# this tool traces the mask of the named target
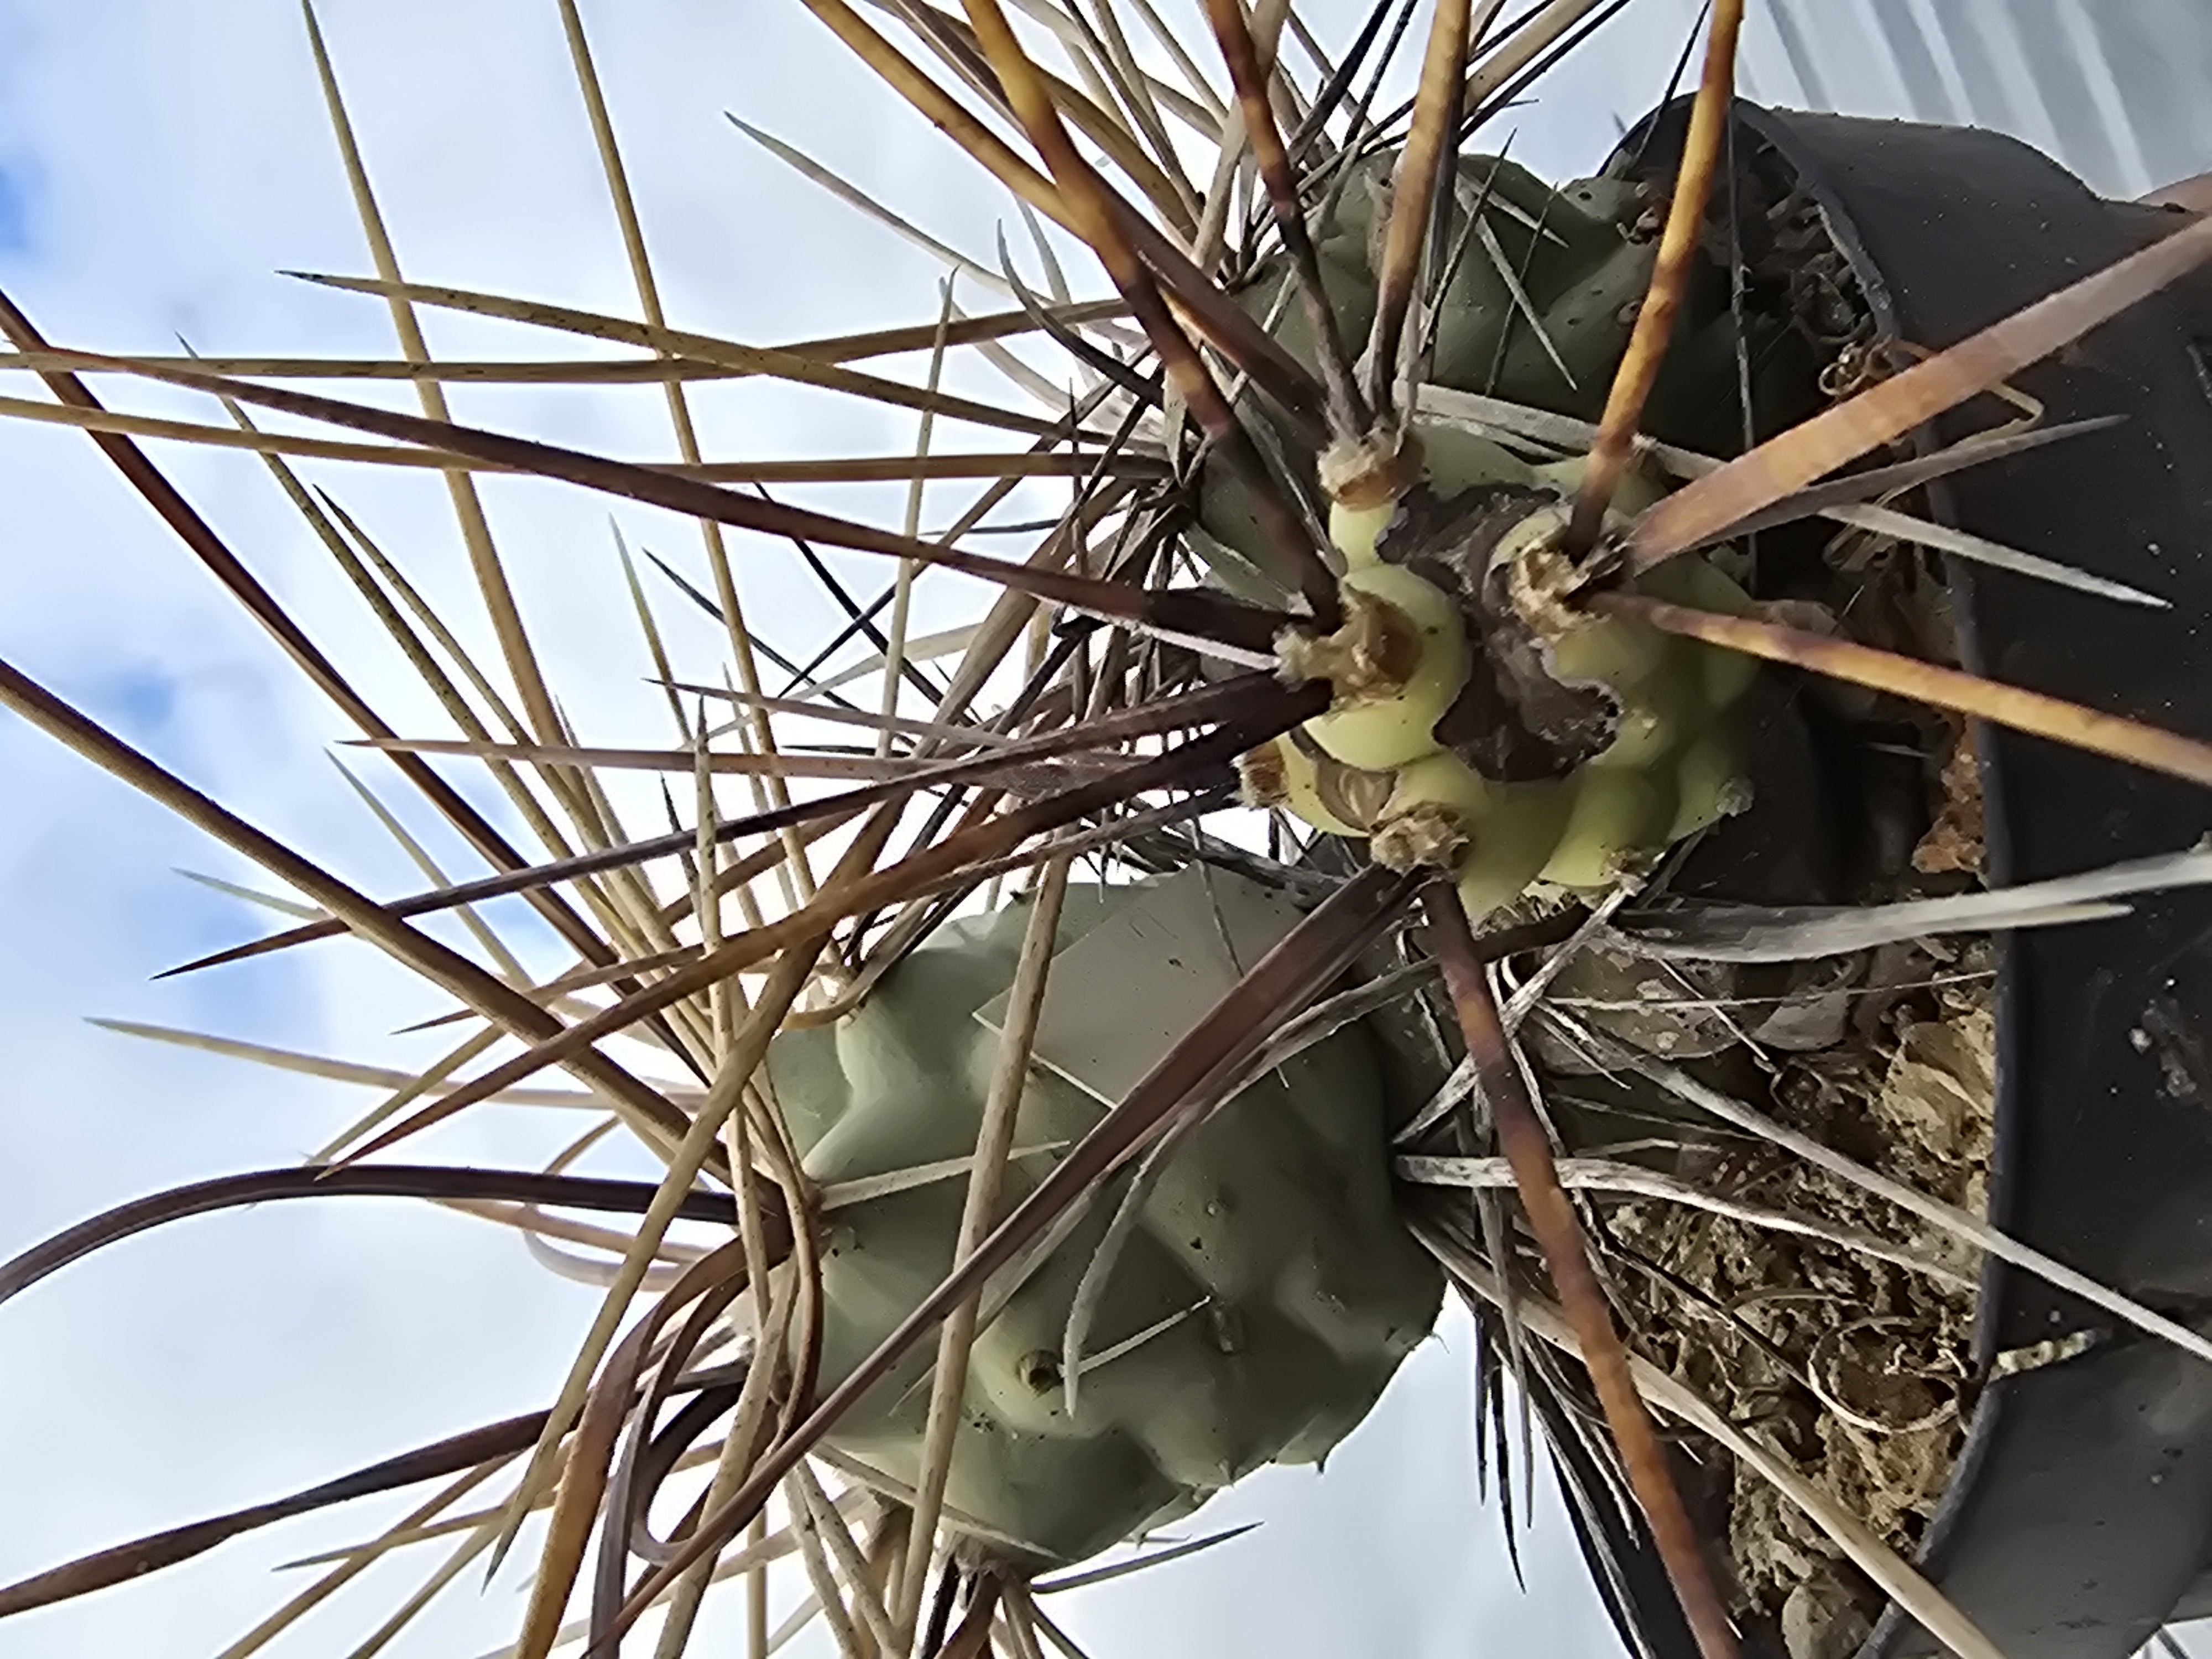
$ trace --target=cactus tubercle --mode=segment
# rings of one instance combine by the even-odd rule
[[[1748,805],[1729,709],[1749,683],[1748,664],[1629,621],[1592,616],[1574,602],[1579,578],[1560,549],[1565,504],[1534,510],[1498,538],[1486,567],[1503,579],[1505,599],[1559,684],[1601,690],[1613,710],[1603,746],[1550,775],[1485,775],[1492,763],[1478,748],[1450,748],[1437,733],[1474,674],[1495,668],[1474,658],[1480,615],[1407,565],[1354,555],[1358,515],[1396,511],[1338,504],[1335,523],[1351,568],[1340,580],[1346,621],[1330,635],[1289,631],[1277,643],[1286,679],[1328,678],[1337,694],[1333,708],[1244,760],[1248,799],[1281,809],[1332,835],[1368,835],[1375,860],[1394,868],[1449,870],[1477,919],[1520,897],[1534,883],[1589,890],[1639,878],[1675,842]],[[1707,608],[1740,612],[1752,604],[1741,588],[1703,557],[1685,556],[1635,584]]]
[[[1337,695],[1330,709],[1309,722],[1305,729],[1322,750],[1349,766],[1387,771],[1437,750],[1434,726],[1464,688],[1470,664],[1466,629],[1453,601],[1431,582],[1401,566],[1376,563],[1352,568],[1340,580],[1345,621],[1328,636],[1287,629],[1277,643],[1283,675],[1293,682],[1327,678]]]

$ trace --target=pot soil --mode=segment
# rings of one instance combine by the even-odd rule
[[[1609,1270],[1634,1343],[1780,1448],[1920,1566],[2013,1659],[2121,1659],[2170,1620],[2212,1606],[2201,1579],[2212,1545],[2212,1370],[2003,1264],[1949,1260],[1978,1278],[1972,1290],[1837,1247],[1642,1200],[1600,1211]],[[2212,1286],[2211,900],[2184,893],[2136,902],[2125,917],[1979,940],[1923,941],[1864,959],[1803,964],[1782,983],[1716,968],[1674,980],[1650,963],[1594,955],[1554,988],[1644,1047],[1685,1060],[1719,1085],[2172,1316],[2203,1316]],[[2212,586],[2197,563],[2212,503],[2212,279],[2198,274],[2017,378],[2011,409],[1985,398],[1932,424],[1928,451],[2031,410],[2047,424],[2118,414],[2122,425],[1933,484],[1910,510],[2170,598],[2166,611],[2118,604],[1907,549],[1761,538],[1753,592],[1826,605],[1856,636],[2201,736],[2212,732]],[[2027,146],[1994,134],[1763,110],[1739,103],[1732,150],[1749,308],[1816,359],[1814,383],[1832,395],[1924,348],[1946,345],[2170,231],[2179,210],[2108,203]],[[1757,805],[1706,840],[1678,872],[1674,891],[1770,902],[1855,901],[2041,879],[2190,846],[2212,823],[2201,791],[2005,732],[1977,732],[1961,746],[1924,715],[1798,690],[1775,713],[1759,748]],[[1685,1483],[1729,1560],[1749,1647],[1804,1659],[1898,1659],[1941,1650],[1839,1562],[1791,1510],[1693,1437],[1682,1444]],[[1953,1248],[1754,1144],[1704,1134],[1673,1157],[1706,1188],[1941,1252]],[[1639,1531],[1600,1505],[1576,1520],[1630,1645],[1666,1658],[1694,1651]],[[1553,1051],[1545,1064],[1573,1146],[1631,1140],[1670,1114]],[[1613,177],[1670,177],[1687,103],[1666,110],[1623,143]],[[1708,245],[1729,265],[1725,191]],[[1758,437],[1782,423],[1755,405]]]

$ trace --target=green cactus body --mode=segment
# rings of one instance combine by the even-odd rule
[[[1492,156],[1462,157],[1449,239],[1455,246],[1478,199],[1501,257],[1559,353],[1557,363],[1529,324],[1490,248],[1479,237],[1468,244],[1447,287],[1436,331],[1432,381],[1588,419],[1596,416],[1650,278],[1655,245],[1636,228],[1646,204],[1634,186],[1604,179],[1577,181],[1555,190],[1518,165]],[[1374,253],[1395,154],[1367,161],[1344,186],[1330,218],[1316,230],[1316,253],[1341,340],[1357,353],[1373,324]],[[1208,466],[1201,481],[1198,515],[1219,580],[1249,599],[1281,599],[1289,586],[1244,489],[1222,467]],[[1486,441],[1439,427],[1421,429],[1432,478],[1461,488],[1470,483],[1526,483],[1533,474],[1527,464]],[[1262,262],[1241,291],[1240,302],[1302,362],[1317,367],[1320,355],[1303,306],[1282,302],[1289,266],[1279,257]],[[1291,457],[1294,471],[1312,459]]]
[[[1330,833],[1374,834],[1376,857],[1431,860],[1449,846],[1468,908],[1479,916],[1517,897],[1533,882],[1582,890],[1636,876],[1670,845],[1744,803],[1729,710],[1756,672],[1751,661],[1612,617],[1548,629],[1533,653],[1529,617],[1500,619],[1499,589],[1518,551],[1540,542],[1581,481],[1580,459],[1536,465],[1462,427],[1415,418],[1420,488],[1431,507],[1409,521],[1399,504],[1333,507],[1329,530],[1346,567],[1346,587],[1395,599],[1426,641],[1437,633],[1430,596],[1376,581],[1372,572],[1408,567],[1448,596],[1469,638],[1446,642],[1394,694],[1338,678],[1339,703],[1304,729],[1311,743],[1341,763],[1383,773],[1389,804],[1378,814],[1348,814],[1291,758],[1268,799]],[[1441,297],[1430,380],[1585,419],[1597,416],[1650,282],[1654,254],[1647,193],[1622,179],[1580,179],[1555,190],[1509,161],[1463,157],[1449,238],[1455,246],[1479,198],[1489,232],[1469,240]],[[1374,254],[1395,156],[1375,158],[1349,180],[1316,235],[1325,283],[1343,339],[1356,348],[1370,326]],[[1285,597],[1275,556],[1240,486],[1216,466],[1202,476],[1198,518],[1223,580],[1252,597]],[[1749,604],[1742,591],[1702,556],[1674,560],[1630,585],[1653,596],[1736,614]],[[1303,308],[1279,304],[1288,272],[1279,257],[1257,270],[1243,301],[1304,362],[1319,360]],[[1455,713],[1522,720],[1548,760],[1530,766],[1526,743],[1513,769],[1450,737]],[[1661,380],[1667,386],[1712,377],[1693,373],[1713,302],[1712,283],[1698,282]],[[1632,467],[1614,492],[1617,512],[1637,514],[1665,493],[1659,479]],[[1465,682],[1462,664],[1495,680],[1439,712],[1438,688]],[[1437,530],[1458,533],[1488,511],[1481,538],[1443,552],[1433,544]],[[1608,722],[1602,743],[1589,743],[1592,693],[1601,693]],[[1539,656],[1551,690],[1532,689],[1530,662]],[[1545,732],[1547,718],[1583,726]],[[1285,656],[1287,672],[1321,672]]]
[[[1264,1462],[1318,1460],[1365,1414],[1401,1358],[1429,1332],[1441,1301],[1437,1273],[1395,1220],[1388,1177],[1383,1075],[1370,1033],[1355,1025],[1249,1086],[1191,1134],[1165,1166],[1111,1275],[1086,1347],[1095,1355],[1165,1322],[1157,1335],[1082,1375],[1075,1418],[1066,1413],[1058,1361],[1070,1304],[1122,1190],[1115,1182],[976,1338],[946,1495],[952,1510],[1006,1550],[1044,1562],[1078,1559],[1181,1512]],[[811,1176],[829,1184],[972,1152],[1000,1042],[986,1016],[1010,983],[1030,910],[1019,903],[944,927],[883,981],[859,1010],[830,1027],[786,1031],[771,1043],[768,1071]],[[1058,1150],[1017,1158],[1007,1173],[1007,1208],[1103,1115],[1104,1105],[1173,1040],[1167,1003],[1194,1021],[1296,915],[1263,889],[1222,873],[1192,872],[1146,887],[1070,889],[1033,1070],[1020,1103],[1014,1147]],[[836,1209],[826,1218],[822,1389],[849,1373],[950,1269],[965,1182],[951,1179]],[[897,1481],[916,1480],[934,1346],[925,1343],[839,1424],[830,1443]],[[1066,1031],[1072,1020],[1104,1034],[1092,1060]]]
[[[1569,827],[1577,794],[1570,782],[1548,781],[1498,784],[1483,777],[1458,757],[1441,750],[1401,769],[1390,806],[1401,814],[1431,805],[1454,813],[1466,840],[1455,864],[1460,896],[1470,915],[1479,918],[1515,900],[1547,867]]]
[[[1516,899],[1534,883],[1586,891],[1641,875],[1670,845],[1747,804],[1730,711],[1756,672],[1751,660],[1618,617],[1579,617],[1540,639],[1506,599],[1516,560],[1542,547],[1561,526],[1580,464],[1528,472],[1519,481],[1442,477],[1428,457],[1431,492],[1452,497],[1373,534],[1364,515],[1340,514],[1349,590],[1403,599],[1425,641],[1436,631],[1431,596],[1456,580],[1454,608],[1477,640],[1452,641],[1440,668],[1425,662],[1399,696],[1364,694],[1307,724],[1312,741],[1341,759],[1395,774],[1386,807],[1370,817],[1316,810],[1316,789],[1288,776],[1273,801],[1328,833],[1370,833],[1377,858],[1429,861],[1448,845],[1464,902],[1477,919]],[[1537,749],[1551,739],[1556,761],[1547,769],[1486,774],[1478,746],[1454,748],[1454,711],[1438,711],[1438,684],[1464,684],[1471,672],[1492,682],[1477,690],[1495,717],[1522,721]],[[1739,615],[1750,605],[1742,589],[1704,556],[1674,559],[1629,583],[1631,592]],[[1575,731],[1546,729],[1546,720],[1590,720],[1589,693],[1601,693],[1608,720],[1602,739],[1574,752]],[[1535,678],[1584,700],[1548,709],[1529,694]],[[1426,574],[1420,589],[1378,581],[1374,573],[1403,571],[1400,560]],[[1486,524],[1480,534],[1455,536],[1470,522]],[[1343,739],[1356,721],[1357,752]]]
[[[1583,474],[1581,458],[1538,465],[1460,426],[1413,416],[1409,436],[1419,453],[1419,486],[1401,500],[1332,503],[1329,521],[1348,602],[1367,592],[1400,605],[1399,627],[1433,652],[1397,678],[1377,680],[1338,633],[1326,649],[1284,648],[1286,675],[1331,679],[1338,701],[1303,733],[1324,760],[1318,772],[1281,742],[1270,763],[1247,774],[1255,799],[1292,811],[1327,833],[1369,835],[1375,857],[1393,863],[1449,863],[1470,913],[1480,918],[1535,884],[1586,890],[1638,877],[1672,844],[1746,804],[1730,710],[1757,672],[1753,662],[1620,618],[1577,617],[1556,600],[1524,605],[1512,578],[1558,532]],[[1462,250],[1438,301],[1428,380],[1589,421],[1599,415],[1652,276],[1656,221],[1647,190],[1623,178],[1585,179],[1554,189],[1510,161],[1462,158],[1447,242]],[[1717,267],[1696,266],[1648,412],[1680,441],[1698,441],[1734,396],[1735,325]],[[1342,341],[1357,351],[1372,324],[1373,274],[1395,155],[1362,164],[1315,230],[1326,289]],[[1217,465],[1200,475],[1198,541],[1223,582],[1249,597],[1284,602],[1291,586],[1243,488]],[[1631,592],[1740,615],[1749,599],[1705,556],[1676,558],[1628,584]],[[1310,367],[1320,357],[1304,307],[1285,302],[1289,269],[1279,254],[1255,269],[1241,302]],[[1665,493],[1661,480],[1632,466],[1613,492],[1617,514],[1640,514]],[[1328,761],[1364,770],[1360,796],[1384,798],[1375,811],[1355,811]],[[1439,638],[1437,599],[1465,638]],[[1478,201],[1485,223],[1462,238]]]

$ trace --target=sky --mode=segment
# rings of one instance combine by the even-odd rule
[[[0,1583],[143,1532],[281,1493],[414,1444],[547,1402],[599,1297],[536,1267],[510,1232],[423,1206],[351,1200],[197,1220],[108,1250],[0,1310]],[[404,1068],[437,1053],[437,1038],[390,1034],[442,1009],[413,979],[342,940],[274,962],[156,983],[163,968],[262,931],[264,916],[175,872],[256,881],[244,863],[11,717],[0,716],[0,1257],[124,1199],[216,1174],[295,1163],[370,1103],[367,1092],[111,1034],[88,1018],[126,1018]],[[0,285],[55,342],[120,351],[394,356],[382,306],[280,274],[369,270],[295,6],[279,0],[0,0]],[[823,28],[791,0],[587,0],[583,9],[672,319],[760,343],[927,319],[939,267],[750,144],[726,111],[793,142],[987,263],[1000,226],[1030,256],[1008,199],[927,125],[889,101]],[[76,432],[0,424],[6,585],[0,654],[240,814],[373,894],[411,890],[420,877],[331,763],[337,757],[374,787],[457,876],[477,868],[254,626]],[[1494,1515],[1474,1496],[1464,1324],[1449,1320],[1323,1473],[1271,1471],[1225,1496],[1183,1532],[1257,1517],[1265,1525],[1208,1556],[1070,1597],[1063,1621],[1098,1654],[1562,1652],[1617,1652],[1554,1498],[1539,1504],[1516,1587]],[[403,268],[415,278],[633,315],[636,306],[551,0],[325,0],[320,14]],[[610,527],[697,574],[696,531],[665,515],[536,481],[497,479],[483,492],[550,680],[589,740],[666,743]],[[9,1659],[216,1654],[303,1580],[278,1563],[370,1534],[415,1501],[403,1494],[250,1535],[187,1565],[0,1629]],[[436,710],[256,459],[154,443],[155,461],[400,731],[443,732]],[[1636,0],[1511,124],[1516,158],[1560,178],[1590,170],[1662,88],[1696,8],[1691,0]],[[823,394],[751,382],[696,398],[710,457],[882,453],[911,446],[911,417]],[[489,635],[440,481],[311,463],[302,472],[329,488],[489,658]],[[642,459],[670,453],[658,391],[460,390],[459,418]],[[388,1650],[465,1656],[500,1644],[520,1618],[522,1574],[512,1565],[489,1586],[471,1566]],[[277,1641],[276,1655],[346,1654],[439,1559],[432,1545],[373,1572]],[[743,595],[762,635],[793,650],[822,634],[827,605],[784,552],[746,545]],[[422,1157],[514,1165],[550,1157],[574,1125],[492,1108],[426,1136]],[[586,356],[591,344],[507,325],[427,314],[438,356]],[[1792,101],[1802,90],[1761,7],[1747,37],[1747,90]],[[720,658],[708,626],[665,609],[678,662],[709,672]],[[895,515],[897,495],[848,487],[792,496],[856,517]],[[931,578],[917,593],[917,630],[962,618],[972,593]],[[116,395],[130,409],[222,422],[220,411],[155,387]],[[1327,44],[1348,40],[1355,17],[1334,0],[1303,9]],[[1897,105],[1898,86],[1871,74],[1845,89],[1874,113]],[[933,488],[923,524],[949,520],[969,487]],[[1078,292],[1103,292],[1096,268],[1061,250]],[[955,388],[1012,399],[985,369]]]

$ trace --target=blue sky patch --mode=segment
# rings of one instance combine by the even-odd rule
[[[23,168],[0,164],[0,255],[28,252],[33,242],[29,185]]]
[[[104,678],[96,697],[100,709],[128,739],[141,743],[161,732],[170,723],[177,701],[178,684],[174,676],[150,668],[139,666]]]

